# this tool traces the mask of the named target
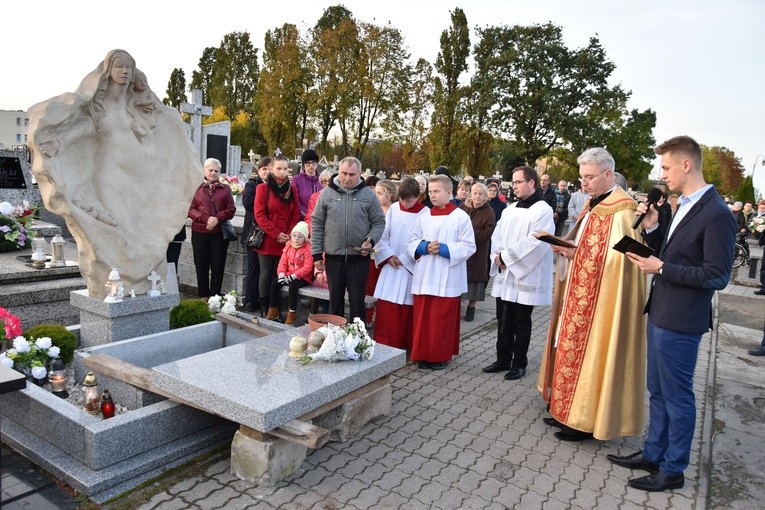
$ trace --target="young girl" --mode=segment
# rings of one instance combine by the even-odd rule
[[[292,230],[290,242],[284,247],[277,269],[278,277],[272,284],[270,295],[269,316],[278,316],[278,307],[280,292],[280,286],[285,284],[289,286],[288,314],[284,324],[291,325],[295,323],[299,289],[310,284],[313,278],[313,272],[314,268],[310,243],[308,239],[308,225],[303,221],[299,221]]]

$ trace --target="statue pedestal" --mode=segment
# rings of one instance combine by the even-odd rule
[[[80,348],[86,348],[126,339],[157,333],[169,330],[169,309],[180,303],[180,297],[178,293],[167,294],[152,298],[142,295],[135,298],[127,297],[118,303],[107,303],[100,299],[90,297],[87,290],[70,291],[70,305],[80,310]]]

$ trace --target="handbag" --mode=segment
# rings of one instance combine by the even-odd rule
[[[254,249],[260,248],[264,238],[265,233],[263,229],[258,226],[257,223],[253,222],[248,236],[245,243],[247,248]]]
[[[237,241],[237,236],[233,225],[228,219],[220,223],[222,236],[224,240],[231,241]]]
[[[249,233],[245,243],[248,249],[259,249],[264,240],[265,232],[257,223],[254,217]],[[270,197],[270,190],[267,186],[266,191],[265,212],[268,217],[268,201]]]

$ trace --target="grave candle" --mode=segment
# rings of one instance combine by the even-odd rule
[[[92,371],[89,371],[86,376],[83,382],[83,392],[85,400],[84,410],[93,415],[98,415],[100,412],[99,397],[97,391],[97,382],[95,376]]]
[[[67,384],[65,366],[63,362],[60,358],[53,358],[48,376],[52,389],[53,394],[63,399],[67,398],[69,396],[67,390]]]
[[[101,402],[100,407],[101,413],[104,419],[112,418],[115,414],[115,405],[111,396],[108,389],[104,389],[103,393],[101,397]]]

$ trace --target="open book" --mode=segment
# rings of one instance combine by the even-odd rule
[[[613,249],[625,254],[629,252],[634,253],[642,257],[648,257],[655,255],[655,251],[648,246],[641,243],[628,235],[625,235],[620,241],[613,246]]]
[[[576,245],[560,237],[555,236],[544,231],[538,231],[534,234],[539,240],[553,245],[564,247],[572,248],[576,248]]]

